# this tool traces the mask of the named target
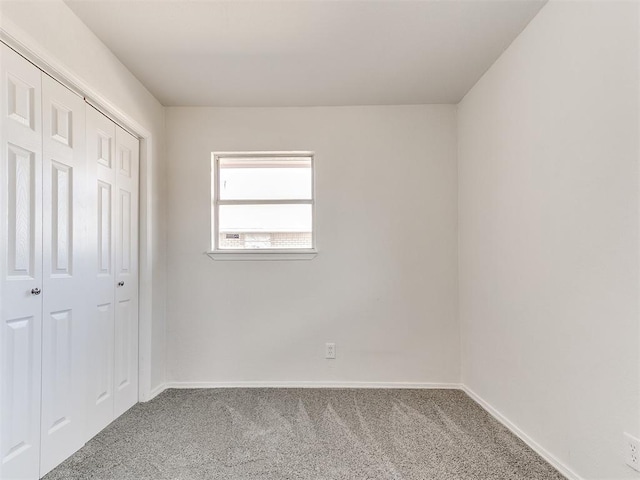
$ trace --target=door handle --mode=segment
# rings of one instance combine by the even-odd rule
[[[42,292],[41,291],[40,289],[36,287],[31,290],[31,294],[34,295],[38,295]]]
[[[123,281],[121,281],[117,283],[118,287],[120,287],[124,286],[125,282]]]

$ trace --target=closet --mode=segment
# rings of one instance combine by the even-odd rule
[[[107,118],[92,108],[87,109],[87,161],[94,166],[91,170],[89,184],[95,186],[96,203],[93,208],[93,215],[87,218],[97,241],[93,249],[97,257],[97,262],[90,281],[95,290],[92,294],[93,320],[88,339],[90,350],[88,362],[92,375],[88,382],[89,390],[88,435],[92,437],[138,401],[138,364],[137,360],[138,342],[138,304],[137,300],[138,284],[138,218],[138,141]]]
[[[38,479],[63,461],[103,428],[138,401],[138,140],[4,44],[0,44],[1,95],[0,100],[0,319],[0,479]]]

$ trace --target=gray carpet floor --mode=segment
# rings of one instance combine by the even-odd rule
[[[276,480],[387,480],[481,480],[519,480],[564,479],[560,474],[460,390],[367,390],[301,389],[214,389],[210,390],[168,390],[150,402],[136,405],[89,442],[78,452],[46,476],[45,480],[91,479],[100,480],[238,480],[253,479]]]

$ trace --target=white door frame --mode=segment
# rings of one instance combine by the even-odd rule
[[[152,180],[157,157],[152,147],[153,139],[151,131],[138,122],[70,71],[55,58],[46,52],[17,26],[4,18],[0,30],[0,40],[39,68],[82,97],[93,106],[140,140],[139,226],[139,384],[138,393],[139,401],[144,402],[149,400],[159,392],[158,388],[151,392],[152,308],[153,293],[152,278],[152,260],[154,256],[154,248],[152,234],[154,230],[155,216],[152,199]]]

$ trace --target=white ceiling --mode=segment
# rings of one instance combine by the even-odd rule
[[[381,0],[358,1],[342,0],[311,1],[307,0],[271,1],[66,0],[67,4],[165,106],[280,106],[457,103],[543,6],[546,0],[425,0],[421,1]]]

